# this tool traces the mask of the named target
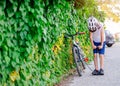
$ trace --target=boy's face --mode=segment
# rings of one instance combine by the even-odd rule
[[[89,29],[90,32],[94,32],[98,29],[96,27],[92,27],[90,28]]]

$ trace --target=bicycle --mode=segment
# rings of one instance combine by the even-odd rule
[[[74,61],[76,65],[76,69],[78,73],[79,76],[82,76],[82,71],[86,68],[85,65],[86,64],[84,60],[85,57],[83,52],[81,48],[77,42],[75,40],[74,36],[79,35],[86,34],[83,32],[77,32],[74,34],[67,34],[66,33],[65,38],[70,38],[68,37],[72,38],[72,51],[74,59]]]

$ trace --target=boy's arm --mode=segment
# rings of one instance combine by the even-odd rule
[[[89,33],[90,37],[90,41],[93,49],[96,49],[96,47],[93,42],[93,39],[92,34],[94,33],[90,32]]]
[[[105,29],[101,28],[101,35],[100,33],[101,37],[101,45],[97,47],[100,49],[103,47],[104,39],[104,34],[105,36],[104,31],[104,30]]]
[[[104,29],[102,27],[101,34],[101,46],[103,46],[104,40],[104,34],[105,36],[104,31]]]

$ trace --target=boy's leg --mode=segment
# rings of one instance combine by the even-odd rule
[[[94,56],[94,65],[96,70],[98,70],[98,62],[97,53],[95,53]]]
[[[99,55],[100,59],[100,70],[99,75],[104,75],[104,69],[103,71],[104,65],[104,55],[102,54]]]
[[[100,59],[100,69],[103,69],[104,67],[104,55],[102,54],[99,55]]]
[[[100,63],[100,68],[103,69],[104,67],[104,59],[105,47],[105,43],[104,41],[103,48],[99,50]]]
[[[100,63],[100,75],[104,75],[104,69],[103,71],[104,65],[104,58],[105,48],[105,44],[104,42],[103,48],[99,50]]]
[[[97,53],[94,53],[94,62],[95,70],[91,73],[94,75],[98,75],[99,74],[98,67],[98,62]]]

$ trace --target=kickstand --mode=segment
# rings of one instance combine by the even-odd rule
[[[86,62],[84,62],[91,71],[93,71],[91,67],[89,66],[88,65]]]

